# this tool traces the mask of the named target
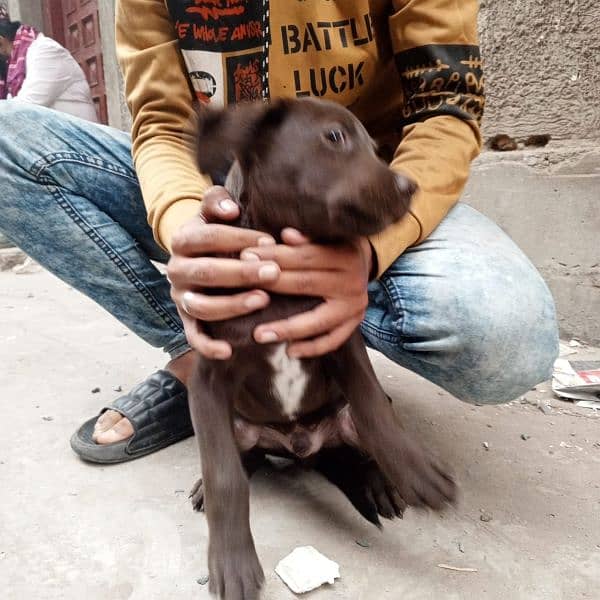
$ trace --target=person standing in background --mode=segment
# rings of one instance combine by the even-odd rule
[[[67,49],[30,26],[24,25],[17,21],[11,21],[5,8],[0,7],[0,63],[5,61],[6,69],[0,69],[0,100],[12,99],[28,102],[64,112],[89,121],[99,122],[87,80],[81,68]]]

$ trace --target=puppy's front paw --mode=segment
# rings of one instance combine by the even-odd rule
[[[235,551],[224,551],[218,546],[211,545],[209,552],[209,587],[211,594],[216,594],[220,600],[258,600],[261,588],[264,582],[264,574],[252,542]]]
[[[203,480],[201,477],[194,485],[191,490],[189,496],[191,500],[192,506],[195,511],[202,512],[204,511],[204,491]]]

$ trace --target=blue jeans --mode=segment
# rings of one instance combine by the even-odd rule
[[[152,238],[130,153],[130,137],[125,133],[31,105],[0,101],[0,230],[40,264],[94,300],[144,340],[175,357],[188,349],[183,328],[169,293],[169,283],[150,261],[165,262],[169,257]],[[467,205],[458,204],[425,242],[405,252],[369,290],[370,303],[361,329],[368,344],[399,364],[433,382],[465,402],[496,403],[512,400],[549,376],[559,347],[554,302],[543,280],[527,258],[496,225]]]

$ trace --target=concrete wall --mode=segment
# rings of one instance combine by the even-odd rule
[[[8,7],[10,16],[13,21],[17,20],[34,26],[39,29],[42,29],[43,23],[41,2],[38,0],[9,0],[3,4]]]
[[[102,41],[104,71],[107,93],[107,103],[109,124],[120,129],[129,130],[131,123],[130,115],[125,103],[123,82],[116,57],[115,46],[115,35],[114,14],[115,0],[99,0],[99,19]]]
[[[600,345],[600,29],[600,3],[594,0],[481,0],[480,33],[487,74],[487,103],[483,129],[485,139],[504,132],[519,140],[534,134],[550,134],[553,140],[546,148],[534,150],[522,149],[509,153],[485,152],[475,163],[464,199],[500,224],[526,252],[548,282],[556,301],[562,333]]]
[[[587,153],[568,146],[558,147],[551,150],[521,151],[501,155],[486,153],[477,160],[464,196],[463,200],[489,216],[503,228],[525,252],[544,276],[555,298],[562,335],[600,345],[600,148],[589,145]],[[553,166],[547,157],[552,157]]]
[[[486,63],[487,85],[487,99],[485,125],[486,136],[504,133],[519,137],[548,133],[556,140],[587,139],[600,140],[600,5],[597,0],[480,0],[480,31],[482,49]]]

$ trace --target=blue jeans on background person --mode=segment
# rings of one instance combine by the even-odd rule
[[[170,296],[170,285],[152,262],[166,262],[169,256],[153,239],[131,157],[131,143],[129,134],[36,106],[4,100],[0,104],[0,231],[50,272],[91,298],[152,346],[161,347],[173,358],[189,350],[183,327]],[[544,281],[526,257],[499,227],[469,206],[458,203],[426,241],[402,254],[379,280],[369,284],[369,306],[361,329],[367,344],[400,365],[430,380],[463,401],[480,404],[511,401],[551,375],[552,364],[558,353],[558,333],[553,299]]]

